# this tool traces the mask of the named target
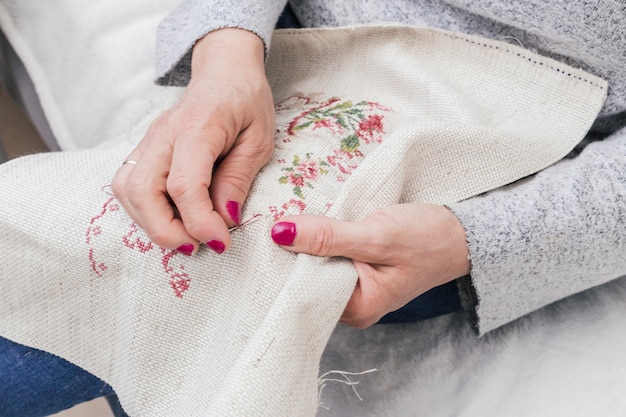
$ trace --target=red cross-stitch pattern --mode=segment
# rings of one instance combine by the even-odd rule
[[[139,229],[136,223],[133,222],[130,227],[130,231],[123,237],[123,242],[126,247],[130,249],[136,249],[143,253],[150,251],[153,247],[153,242],[144,240],[141,236],[135,236],[133,240],[133,235],[137,235]]]
[[[103,205],[99,214],[91,218],[86,233],[86,244],[89,246],[88,257],[91,269],[98,277],[103,277],[108,268],[107,264],[96,256],[97,249],[95,243],[97,238],[103,235],[105,226],[101,224],[101,220],[108,214],[112,212],[119,212],[121,207],[114,197],[110,197]],[[161,249],[161,266],[169,279],[169,284],[173,290],[176,297],[182,298],[184,293],[190,289],[191,279],[189,275],[185,270],[185,264],[176,264],[171,260],[180,253],[174,250]],[[156,246],[151,242],[135,222],[130,224],[129,229],[121,238],[121,244],[126,248],[137,252],[143,256],[153,250]],[[107,233],[116,232],[108,229]]]
[[[292,199],[287,202],[283,204],[279,210],[276,206],[269,206],[270,215],[271,213],[274,221],[278,221],[282,217],[288,214],[295,215],[303,213],[306,208],[306,205],[302,200]]]
[[[90,246],[88,256],[92,270],[97,276],[102,277],[104,272],[107,270],[107,265],[102,261],[96,259],[95,249],[92,244],[95,239],[102,234],[102,229],[98,222],[108,213],[118,211],[120,208],[119,204],[115,201],[114,197],[111,197],[103,204],[101,212],[97,215],[91,218],[86,233],[86,244]]]
[[[178,251],[161,249],[163,255],[162,260],[162,265],[165,271],[169,276],[170,280],[169,283],[178,298],[182,298],[184,293],[189,289],[191,280],[188,274],[186,273],[184,264],[178,265],[178,270],[173,266],[171,265],[172,259],[180,253]]]
[[[354,101],[336,97],[320,99],[319,97],[292,96],[276,105],[277,116],[287,118],[283,125],[278,124],[276,152],[276,161],[281,167],[282,176],[277,179],[280,184],[291,186],[296,199],[292,199],[280,206],[270,206],[269,210],[275,221],[287,214],[301,214],[307,206],[302,200],[323,180],[328,173],[333,181],[342,183],[355,171],[368,153],[385,139],[385,116],[391,109],[372,101]],[[311,145],[311,149],[294,154],[292,148],[288,147],[292,139],[301,141],[299,146]],[[316,142],[323,140],[326,147],[330,144],[333,148],[331,152],[326,154],[315,154],[314,149],[320,149]],[[332,203],[326,204],[327,210]],[[299,208],[299,213],[294,211]]]
[[[383,141],[385,133],[385,114],[392,110],[374,102],[364,101],[355,102],[335,97],[320,99],[310,97],[294,96],[276,105],[277,116],[280,112],[287,120],[276,132],[277,145],[276,162],[280,167],[281,175],[278,179],[279,184],[291,186],[295,197],[281,204],[269,206],[269,211],[275,221],[286,215],[302,214],[306,211],[305,195],[327,178],[332,181],[342,182],[357,169],[359,164],[374,147]],[[86,243],[89,247],[88,256],[91,270],[99,277],[103,277],[109,268],[106,261],[99,257],[97,244],[104,233],[115,233],[117,230],[105,230],[107,224],[101,220],[110,213],[121,212],[119,203],[112,196],[103,205],[99,213],[90,220],[86,233]],[[192,280],[181,260],[186,258],[176,258],[179,252],[160,248],[160,263],[176,298],[183,298],[184,293],[190,289]],[[123,248],[136,252],[137,256],[150,254],[156,247],[135,222],[130,224],[126,234],[118,235]],[[319,148],[314,144],[319,140],[330,141],[332,151],[326,154],[313,152]],[[306,145],[296,153],[291,149],[278,147],[280,143],[289,143],[293,140]],[[333,202],[322,202],[328,212]],[[306,150],[307,143],[311,143],[311,151]],[[304,135],[308,130],[313,136]]]
[[[279,178],[279,183],[292,185],[294,194],[301,199],[305,199],[304,190],[306,187],[313,189],[313,183],[316,182],[319,176],[328,174],[328,168],[329,164],[325,161],[320,159],[311,159],[311,154],[307,153],[303,159],[298,155],[294,155],[292,165],[281,168],[285,175]]]

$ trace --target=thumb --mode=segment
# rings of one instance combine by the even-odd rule
[[[363,226],[361,222],[348,222],[318,215],[286,216],[273,226],[271,233],[272,240],[287,250],[319,256],[341,256],[366,262],[371,256],[368,250],[368,243],[372,241],[368,236],[368,232]]]
[[[222,217],[230,228],[241,223],[241,208],[248,195],[253,180],[260,170],[271,158],[272,148],[271,144],[261,149],[257,146],[248,146],[245,142],[233,148],[219,164],[213,176],[210,188],[210,193],[214,208]]]

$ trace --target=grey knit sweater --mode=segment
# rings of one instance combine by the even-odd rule
[[[304,27],[341,26],[369,23],[395,22],[455,31],[497,39],[515,39],[525,47],[586,70],[609,80],[610,90],[607,101],[589,135],[568,158],[525,180],[450,206],[465,227],[472,263],[471,277],[458,280],[465,309],[477,331],[482,334],[557,300],[626,275],[626,113],[626,0],[531,0],[520,2],[501,0],[294,0],[289,3]],[[185,85],[190,77],[190,52],[195,41],[210,31],[225,27],[240,27],[259,34],[269,51],[273,28],[285,4],[286,0],[186,0],[161,23],[158,36],[156,75],[160,84]]]

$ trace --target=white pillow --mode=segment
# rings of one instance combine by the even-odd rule
[[[92,147],[128,131],[160,101],[164,89],[153,84],[154,50],[157,24],[180,0],[120,0],[98,1],[70,0],[43,1],[33,0],[0,0],[0,27],[24,64],[34,84],[47,119],[62,150]]]

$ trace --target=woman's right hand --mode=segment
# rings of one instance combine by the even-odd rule
[[[265,76],[263,42],[254,34],[245,30],[228,28],[212,32],[197,42],[193,52],[191,81],[179,101],[155,120],[145,136],[127,158],[137,164],[124,164],[118,170],[112,182],[113,192],[132,219],[145,230],[152,241],[163,248],[174,249],[189,255],[197,251],[199,243],[205,243],[218,254],[230,247],[230,235],[227,229],[240,222],[240,211],[255,175],[270,159],[273,151],[274,111],[271,91]]]

